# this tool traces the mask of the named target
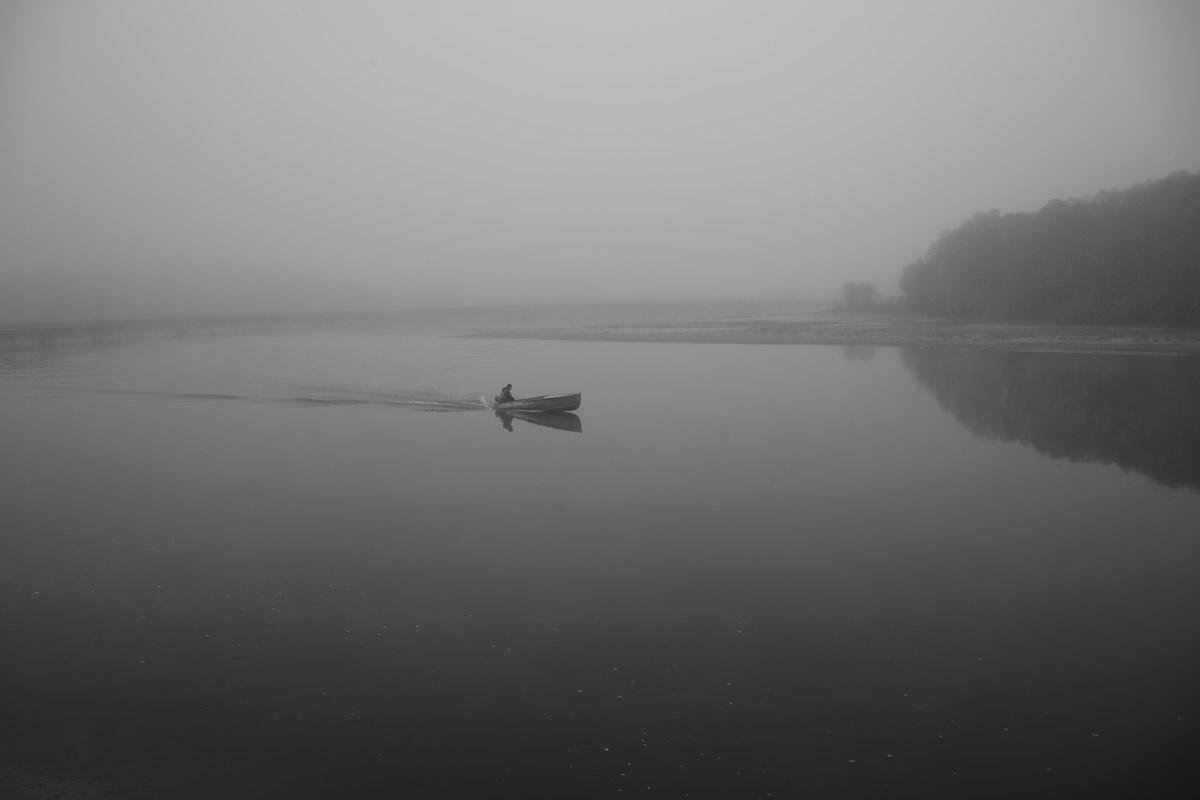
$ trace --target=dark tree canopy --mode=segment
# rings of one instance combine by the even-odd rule
[[[1047,321],[1128,324],[1200,325],[1200,175],[1179,171],[1161,180],[1120,191],[1105,192],[1088,200],[1052,201],[1038,212],[1002,215],[996,212],[978,214],[952,231],[944,232],[923,257],[905,268],[899,284],[907,304],[918,310],[947,316],[1038,319]]]

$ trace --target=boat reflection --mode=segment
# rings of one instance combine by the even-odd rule
[[[1019,442],[1053,458],[1116,464],[1120,468],[1143,474],[1163,486],[1200,488],[1200,358],[1169,356],[1042,353],[935,348],[902,348],[901,361],[936,398],[941,406],[975,435],[998,440]]]
[[[516,419],[536,425],[561,430],[582,433],[581,419],[574,413],[562,411],[554,411],[538,412],[514,410],[502,411],[496,409],[495,414],[501,421],[505,429],[509,431],[513,431],[512,420]]]

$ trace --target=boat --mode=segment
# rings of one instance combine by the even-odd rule
[[[512,410],[545,412],[552,411],[573,411],[579,408],[581,404],[581,393],[541,396],[517,399],[510,401],[494,403],[493,408],[497,410]]]
[[[495,410],[495,415],[500,418],[504,427],[508,430],[512,431],[512,420],[517,419],[535,425],[579,433],[583,431],[580,418],[571,412],[561,411],[538,411],[506,410]]]

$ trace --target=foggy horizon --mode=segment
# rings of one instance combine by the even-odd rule
[[[846,281],[869,281],[890,296],[902,269],[947,230],[980,211],[1015,213],[1200,168],[1199,6],[1180,0],[1125,2],[867,4],[850,7],[771,3],[442,4],[225,2],[170,5],[134,0],[94,4],[18,1],[0,7],[0,324],[146,317],[625,302],[776,301],[834,297]]]

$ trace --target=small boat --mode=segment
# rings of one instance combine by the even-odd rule
[[[497,410],[548,411],[573,411],[579,408],[581,403],[581,393],[554,395],[516,399],[512,401],[494,403],[493,408]]]

